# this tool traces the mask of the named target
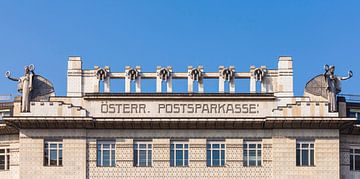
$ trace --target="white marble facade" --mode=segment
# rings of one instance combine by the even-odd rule
[[[359,136],[339,134],[341,127],[353,123],[355,119],[345,118],[343,112],[329,112],[328,100],[307,95],[296,97],[293,92],[293,67],[291,57],[279,57],[277,69],[268,69],[264,66],[258,67],[251,66],[248,72],[236,72],[234,66],[228,67],[219,66],[219,72],[207,72],[205,67],[190,67],[184,72],[174,72],[171,67],[159,67],[153,72],[143,72],[139,66],[132,68],[127,66],[123,72],[115,72],[113,67],[96,68],[88,70],[82,69],[82,61],[80,57],[70,57],[68,63],[67,86],[67,96],[53,96],[47,101],[31,101],[30,112],[21,112],[21,99],[16,97],[14,104],[14,116],[5,118],[7,125],[17,129],[18,133],[0,134],[0,148],[10,148],[10,170],[0,170],[0,178],[158,178],[308,178],[359,178],[358,173],[349,170],[349,146],[360,145]],[[189,165],[185,167],[170,167],[170,143],[177,140],[186,141],[189,145]],[[97,142],[104,140],[115,141],[115,167],[101,167],[97,165]],[[149,141],[152,145],[152,165],[148,167],[134,167],[134,141]],[[222,141],[225,145],[225,165],[220,167],[207,167],[207,141]],[[44,166],[44,143],[49,140],[62,141],[62,166]],[[302,140],[314,142],[314,166],[296,166],[296,143]],[[244,141],[261,141],[261,165],[254,167],[243,166]],[[150,94],[141,93],[141,80],[156,79],[156,91]],[[250,92],[244,94],[237,93],[236,83],[237,79],[249,79]],[[188,87],[186,93],[172,93],[177,79],[188,79]],[[206,79],[219,79],[219,93],[206,93]],[[111,84],[113,79],[124,79],[123,89],[111,91]]]

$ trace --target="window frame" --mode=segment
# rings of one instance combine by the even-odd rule
[[[10,148],[8,147],[0,147],[0,150],[4,150],[4,153],[0,153],[0,156],[4,156],[4,169],[0,169],[0,171],[5,171],[10,170]]]
[[[152,167],[153,165],[153,142],[151,141],[134,141],[133,146],[133,166],[138,167]],[[146,145],[145,150],[145,160],[146,166],[140,165],[140,147],[141,144],[145,144]],[[151,153],[151,158],[149,162],[149,159],[149,150]],[[135,152],[137,155],[137,160],[135,163]],[[137,146],[135,150],[135,145]],[[144,150],[142,147],[141,149]],[[150,145],[151,147],[148,146]]]
[[[263,165],[263,158],[262,160],[263,154],[263,145],[261,140],[255,141],[248,141],[244,140],[243,145],[243,166],[246,167],[262,167]],[[255,165],[250,165],[250,155],[249,151],[251,150],[255,150]],[[248,146],[252,144],[256,145],[255,146],[255,148],[251,148]],[[245,149],[247,151],[246,154],[246,161],[245,159],[244,153]],[[259,150],[260,152],[260,161],[258,158],[259,157],[258,152]],[[257,146],[260,145],[260,148]],[[260,162],[260,164],[259,165],[259,160]],[[245,147],[246,144],[246,149]],[[246,165],[245,163],[246,162]]]
[[[360,156],[360,146],[350,146],[349,157],[349,170],[355,172],[360,172],[360,169],[358,170],[356,170],[356,156]],[[357,153],[354,151],[359,150],[359,153]],[[351,159],[353,160],[352,164],[351,163]],[[352,165],[352,169],[351,170],[351,165]],[[360,168],[360,166],[358,167]]]
[[[226,146],[225,141],[207,141],[206,146],[206,166],[209,167],[225,167],[226,165]],[[214,150],[219,150],[219,165],[214,165],[213,160],[213,151],[216,151]],[[224,151],[224,162],[223,166],[221,163],[222,157],[222,151]],[[210,149],[210,165],[208,165],[208,152]],[[219,146],[219,148],[213,148],[213,145],[215,145],[218,144]],[[208,145],[210,145],[210,148],[208,148]],[[224,147],[224,148],[222,147],[223,145]]]
[[[189,152],[190,146],[188,141],[171,141],[170,144],[170,167],[189,167]],[[177,158],[176,151],[182,151],[183,153],[182,158],[183,164],[181,165],[177,165]],[[183,146],[182,148],[177,148],[176,145],[179,144]],[[187,157],[186,159],[185,155],[186,157],[185,152],[187,152]],[[173,151],[173,155],[171,155],[171,151]],[[173,157],[173,164],[171,158],[171,157]],[[171,147],[173,144],[173,148]],[[186,146],[187,144],[187,148]]]
[[[296,152],[295,154],[296,158],[295,163],[297,167],[315,167],[315,141],[313,140],[300,140],[296,141]],[[304,150],[308,151],[308,164],[303,164],[302,157],[303,159],[302,154]],[[301,151],[299,153],[299,166],[297,163],[297,150]],[[308,146],[307,148],[303,148],[302,145],[304,144],[308,144]],[[313,151],[313,161],[311,161],[311,151]],[[300,147],[299,148],[297,147],[298,143]],[[312,144],[312,148],[311,146]]]
[[[96,159],[97,157],[96,163],[97,167],[116,167],[116,141],[114,140],[97,140],[96,147]],[[104,163],[104,156],[103,158],[104,151],[109,151],[109,166],[104,166],[103,161]],[[99,146],[97,145],[100,145],[100,152],[101,150],[100,157],[100,166],[98,163],[99,157],[98,159]],[[104,145],[107,145],[105,144],[109,144],[109,149],[104,149]],[[113,162],[112,155],[112,151],[114,151],[114,164]],[[114,148],[112,147],[114,144]]]
[[[62,167],[63,165],[63,141],[61,140],[45,140],[44,143],[44,150],[43,165],[47,167]],[[51,150],[56,150],[56,165],[51,164]],[[45,163],[45,154],[46,148],[47,150],[47,163]],[[52,148],[51,145],[52,144],[56,144],[56,148]],[[61,152],[61,165],[60,162],[60,150]],[[47,148],[46,147],[47,144]],[[60,146],[61,144],[61,148]]]

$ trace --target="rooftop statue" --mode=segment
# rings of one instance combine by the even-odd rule
[[[161,80],[163,81],[167,81],[170,77],[171,73],[169,67],[167,68],[163,68],[160,70],[158,75],[159,75]]]
[[[223,80],[230,81],[233,79],[234,79],[235,75],[235,73],[233,69],[225,68],[220,75],[225,79]]]
[[[353,72],[351,71],[348,72],[348,76],[344,77],[339,76],[335,75],[335,66],[324,65],[325,70],[324,74],[318,75],[312,79],[306,84],[305,91],[306,92],[316,96],[320,96],[328,100],[329,102],[329,111],[332,112],[336,112],[337,110],[337,102],[336,97],[341,91],[341,81],[349,79],[353,76]]]
[[[325,65],[324,70],[325,68],[325,71],[324,76],[327,83],[328,100],[329,100],[330,107],[330,111],[333,112],[337,111],[337,105],[336,98],[337,94],[341,92],[341,81],[344,80],[350,79],[353,75],[352,71],[349,71],[347,77],[344,77],[338,76],[334,74],[335,70],[335,66],[331,66]]]
[[[95,66],[96,74],[97,78],[102,81],[104,81],[109,75],[110,68],[107,66],[106,66],[103,68],[101,68],[97,66]]]
[[[202,79],[202,71],[200,69],[196,68],[192,69],[192,70],[189,75],[190,75],[193,80],[196,81],[201,81]]]
[[[28,65],[30,66],[25,66],[24,71],[24,76],[18,78],[14,77],[12,77],[10,71],[5,72],[5,76],[9,79],[13,81],[17,81],[18,83],[18,91],[23,94],[22,95],[22,101],[21,112],[30,112],[30,101],[44,101],[49,100],[49,97],[54,95],[55,93],[52,83],[50,81],[43,77],[34,73],[35,68],[34,65]]]
[[[254,71],[255,80],[258,81],[262,81],[267,71],[266,68],[256,68]]]
[[[140,75],[139,71],[136,69],[130,69],[127,73],[126,75],[129,79],[133,81],[137,79]]]

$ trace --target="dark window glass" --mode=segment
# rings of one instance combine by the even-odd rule
[[[225,164],[225,150],[221,150],[221,166],[224,166]]]
[[[313,166],[314,166],[314,150],[310,150],[310,165]]]
[[[47,166],[48,164],[48,158],[49,154],[48,156],[48,150],[47,145],[45,145],[46,147],[44,149],[44,166]]]
[[[185,164],[183,165],[188,166],[188,150],[185,150],[185,162],[184,160]],[[186,145],[187,145],[187,144],[186,143]]]
[[[258,152],[257,163],[258,161],[258,166],[261,166],[261,150],[256,151]]]
[[[309,144],[302,144],[302,148],[308,148]]]
[[[356,155],[355,158],[355,170],[360,170],[360,155]]]
[[[170,150],[170,166],[172,166],[173,168],[174,164],[174,150]],[[172,145],[173,145],[173,144],[172,143]]]
[[[134,156],[133,163],[134,161],[134,166],[137,166],[138,164],[138,150],[134,150]],[[134,144],[134,149],[136,149],[135,145]]]
[[[350,155],[350,170],[353,170],[353,155]]]
[[[177,150],[176,153],[176,165],[178,166],[182,166],[183,164],[183,151],[181,150]]]
[[[0,155],[0,170],[5,170],[5,156],[4,155]]]
[[[256,151],[254,150],[249,150],[249,166],[256,166]]]
[[[115,166],[115,150],[111,150],[111,156],[112,154],[111,159],[111,166]],[[114,148],[113,147],[113,149],[114,149]]]
[[[308,155],[308,150],[302,150],[302,165],[309,165],[309,160],[308,162],[309,155],[308,157],[309,153]]]
[[[146,150],[140,150],[139,153],[139,166],[146,166]]]
[[[299,166],[300,166],[300,149],[297,149],[296,152],[296,165]]]
[[[207,150],[207,166],[211,166],[211,151],[209,150]]]
[[[50,149],[50,165],[57,165],[57,150],[55,149]]]
[[[248,160],[247,150],[243,150],[243,164],[244,166],[248,166],[247,162]]]
[[[148,150],[148,166],[151,166],[152,160],[152,150]],[[148,145],[151,146],[151,145],[152,144]]]
[[[103,150],[103,156],[102,161],[103,159],[103,165],[101,166],[106,166],[104,167],[110,166],[110,151],[108,150]]]
[[[213,155],[212,159],[213,161],[212,165],[215,166],[220,166],[220,155],[219,150],[213,150],[212,156]]]
[[[7,155],[7,170],[11,169],[10,168],[10,155]]]
[[[62,150],[63,149],[59,150],[59,165],[62,166]]]

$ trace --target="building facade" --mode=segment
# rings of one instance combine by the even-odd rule
[[[338,100],[334,104],[330,99],[331,93],[326,91],[330,83],[323,78],[315,78],[309,81],[303,96],[293,96],[293,69],[291,57],[279,57],[277,69],[269,69],[263,66],[257,68],[253,66],[246,72],[236,72],[234,66],[226,67],[220,66],[218,72],[206,72],[202,66],[194,68],[189,66],[186,72],[173,72],[172,67],[157,67],[156,72],[142,72],[140,67],[126,67],[124,72],[111,71],[109,67],[89,69],[83,69],[81,57],[70,57],[68,61],[67,96],[56,96],[51,83],[45,78],[33,73],[34,67],[29,66],[29,71],[20,79],[33,80],[29,84],[19,80],[22,96],[16,97],[11,108],[13,112],[12,116],[5,117],[0,126],[0,178],[169,178],[327,178],[360,178],[360,141],[356,117],[348,117],[349,108],[345,100]],[[141,81],[148,79],[156,79],[156,91],[149,93],[142,93]],[[218,79],[218,93],[206,93],[206,83],[208,79]],[[187,93],[172,92],[178,79],[187,79]],[[237,82],[243,80],[249,83],[250,89],[247,93],[239,93],[236,87]],[[120,79],[124,82],[124,90],[118,89],[112,91],[111,84]]]

